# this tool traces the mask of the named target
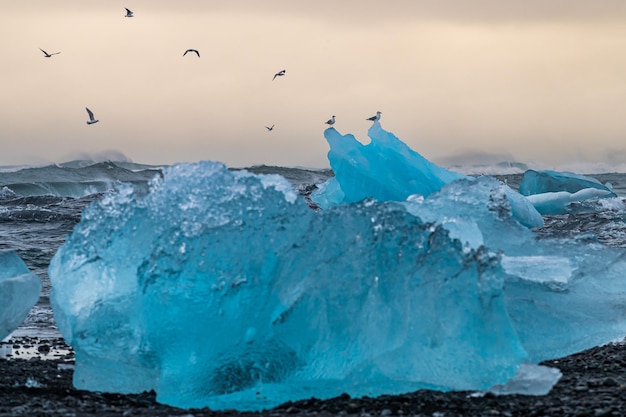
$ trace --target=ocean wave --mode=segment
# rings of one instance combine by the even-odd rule
[[[156,176],[161,175],[161,168],[127,162],[115,162],[109,161],[103,162],[73,161],[69,163],[25,168],[14,171],[0,171],[0,198],[11,197],[11,193],[21,196],[40,196],[47,195],[78,198],[111,190],[121,183],[129,183],[134,184],[140,188],[147,187],[147,183]]]

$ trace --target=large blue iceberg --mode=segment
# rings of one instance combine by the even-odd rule
[[[75,386],[80,389],[127,393],[156,390],[158,401],[177,406],[222,409],[259,410],[290,400],[313,397],[327,398],[346,392],[354,396],[402,393],[420,388],[448,390],[480,390],[505,384],[526,364],[566,355],[626,335],[622,295],[626,289],[624,252],[597,245],[567,241],[535,240],[531,230],[512,218],[508,187],[492,178],[458,179],[431,192],[427,198],[414,195],[400,202],[367,199],[318,211],[311,210],[283,177],[229,171],[222,163],[175,164],[151,183],[148,195],[136,195],[132,187],[123,187],[83,210],[83,218],[50,263],[49,273],[52,284],[51,300],[59,330],[76,351]]]
[[[31,308],[35,305],[39,298],[41,290],[41,282],[39,278],[30,271],[22,259],[13,251],[0,251],[0,340],[4,339],[19,326],[20,326],[28,314]]]

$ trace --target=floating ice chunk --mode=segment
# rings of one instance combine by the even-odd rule
[[[604,195],[612,198],[616,196],[610,183],[604,185],[595,178],[570,172],[560,172],[547,170],[543,171],[527,170],[520,183],[519,190],[522,195],[530,196],[530,195],[565,191],[569,193],[574,193],[587,188],[594,188],[609,192]]]
[[[35,274],[31,273],[21,258],[14,251],[0,251],[0,340],[5,338],[23,322],[31,308],[35,305],[40,295],[41,289],[41,283],[39,278]]]
[[[544,215],[549,215],[562,214],[566,212],[566,206],[574,202],[577,202],[605,197],[612,197],[616,195],[611,191],[595,188],[585,188],[573,193],[565,191],[555,192],[548,192],[540,194],[535,194],[527,196],[526,198],[536,209],[540,213]]]

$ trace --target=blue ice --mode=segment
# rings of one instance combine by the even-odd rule
[[[427,196],[453,181],[462,179],[471,180],[471,177],[445,169],[429,161],[412,149],[392,133],[383,129],[379,121],[375,121],[368,131],[370,142],[366,145],[361,144],[352,134],[342,135],[333,128],[326,129],[324,135],[330,147],[328,158],[335,176],[320,185],[311,195],[311,199],[323,209],[336,205],[360,201],[366,198],[371,198],[381,201],[403,201],[413,195]],[[506,193],[513,215],[519,222],[527,227],[540,227],[545,224],[540,214],[528,200],[509,187],[505,186]]]
[[[76,353],[74,384],[79,389],[127,393],[155,390],[159,402],[181,407],[210,407],[216,409],[258,410],[308,397],[327,398],[346,392],[353,396],[395,394],[422,388],[446,390],[482,390],[505,385],[520,371],[520,366],[566,355],[626,335],[621,295],[626,289],[622,278],[626,270],[623,251],[572,241],[539,240],[512,216],[508,187],[492,178],[456,179],[423,196],[412,195],[402,201],[379,201],[367,198],[313,212],[283,177],[230,171],[221,163],[175,164],[151,183],[148,195],[135,195],[132,187],[122,187],[86,208],[81,221],[51,261],[49,273],[52,284],[51,299],[57,325]]]
[[[595,178],[570,172],[561,172],[546,170],[542,171],[526,170],[524,174],[519,186],[519,190],[522,195],[528,196],[536,194],[559,192],[566,192],[573,194],[582,190],[592,188],[605,191],[601,196],[612,197],[617,197],[614,192],[610,183],[603,184]]]
[[[0,341],[8,336],[18,327],[22,324],[31,308],[35,305],[39,298],[41,290],[41,283],[39,278],[31,272],[21,258],[13,251],[0,251]]]
[[[543,215],[554,215],[567,213],[571,204],[589,200],[596,200],[600,198],[612,198],[616,196],[610,183],[603,184],[595,178],[570,172],[544,171],[526,170],[519,186],[520,193]]]

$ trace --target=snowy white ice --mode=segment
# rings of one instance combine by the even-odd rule
[[[626,290],[624,251],[593,242],[559,239],[537,239],[532,228],[543,225],[543,219],[528,199],[491,177],[467,177],[433,165],[375,122],[369,132],[371,141],[367,146],[328,127],[324,134],[330,145],[329,159],[336,176],[321,186],[312,199],[323,208],[314,212],[283,177],[232,171],[217,161],[174,165],[151,183],[147,195],[125,185],[86,208],[81,221],[50,263],[51,299],[58,328],[77,353],[74,385],[80,389],[126,393],[155,390],[159,402],[182,407],[210,407],[216,409],[261,410],[286,401],[312,397],[327,398],[346,392],[353,396],[395,394],[422,388],[507,392],[515,386],[514,375],[525,378],[543,370],[533,365],[623,337],[626,332],[623,295]]]

